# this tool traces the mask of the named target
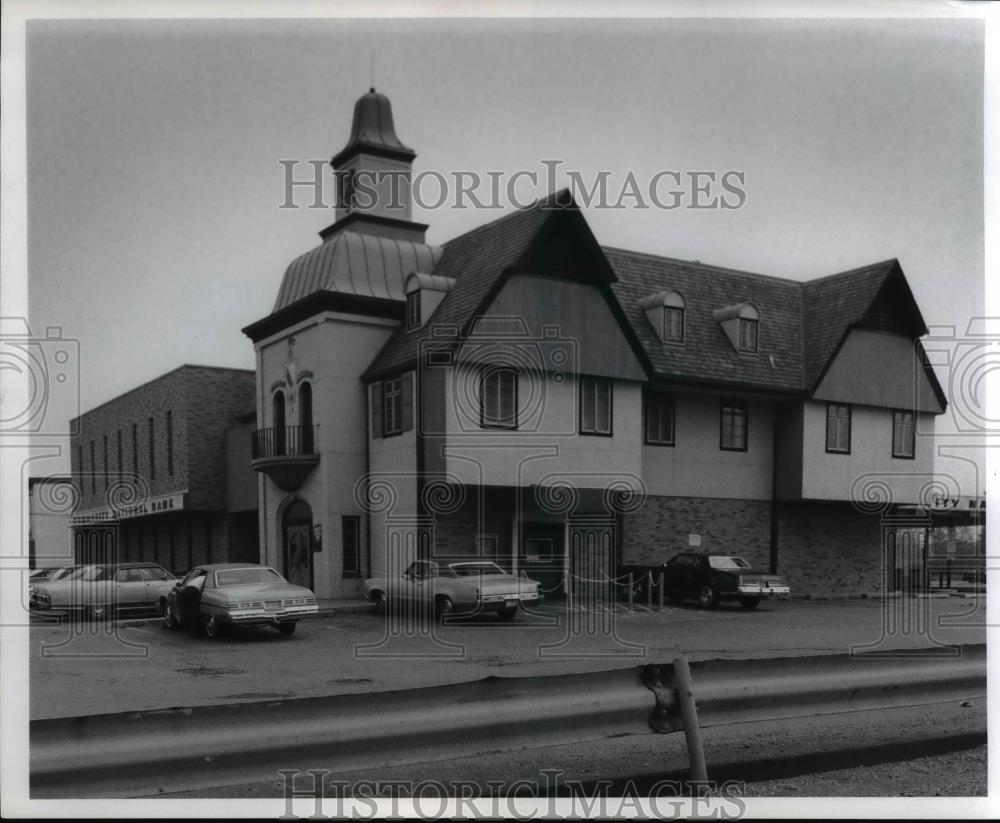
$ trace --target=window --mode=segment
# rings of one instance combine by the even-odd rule
[[[725,401],[721,403],[721,417],[720,450],[747,451],[747,407],[745,402],[739,401]]]
[[[109,485],[109,471],[108,448],[108,440],[107,435],[103,435],[102,438],[103,462],[104,486],[107,489]]]
[[[675,434],[675,401],[673,395],[661,392],[647,391],[645,398],[645,440],[646,444],[673,446]]]
[[[138,452],[138,443],[137,424],[132,424],[132,452],[133,476],[137,478],[139,475]]]
[[[343,556],[342,577],[357,577],[361,575],[360,558],[360,516],[342,516],[342,525]]]
[[[914,430],[914,413],[909,411],[893,411],[893,431],[892,456],[896,458],[913,459],[915,455]]]
[[[281,455],[285,454],[286,448],[286,435],[285,428],[286,424],[285,413],[285,400],[284,393],[280,390],[274,393],[272,400],[273,441],[274,455]]]
[[[758,321],[752,319],[740,318],[739,325],[739,351],[745,353],[756,353],[758,349]]]
[[[419,327],[421,323],[421,315],[420,294],[419,290],[407,294],[406,305],[406,326],[407,330],[412,330]]]
[[[683,342],[684,338],[684,309],[677,307],[669,307],[664,307],[664,333],[663,340],[666,342]]]
[[[122,480],[124,475],[123,468],[123,458],[122,435],[122,430],[118,428],[116,437],[117,445],[117,461],[119,480]]]
[[[115,581],[119,583],[144,583],[142,574],[139,568],[129,568],[118,570],[115,576]]]
[[[167,469],[168,475],[172,476],[174,472],[173,461],[173,434],[172,411],[167,410],[166,415],[166,435],[167,457]]]
[[[831,453],[849,454],[851,450],[851,409],[849,405],[829,403],[827,410],[826,452]]]
[[[96,470],[95,447],[94,441],[90,440],[90,454],[91,476],[91,484],[92,494],[96,494],[96,476],[97,472]]]
[[[480,424],[482,428],[493,428],[516,429],[518,425],[517,416],[518,384],[516,371],[509,368],[494,367],[485,371],[480,378]]]
[[[580,377],[580,419],[579,430],[581,434],[612,436],[612,385],[610,381],[596,378]]]
[[[149,416],[148,421],[149,451],[149,475],[150,479],[155,479],[155,437],[154,418]]]
[[[313,418],[311,382],[303,382],[299,389],[299,420],[301,435],[301,448],[302,454],[314,454]]]
[[[374,386],[381,386],[382,397],[380,425],[381,431],[377,431],[375,417],[372,417],[372,435],[390,437],[395,434],[400,434],[413,428],[413,373],[408,373]],[[372,397],[373,408],[378,402],[374,391]]]

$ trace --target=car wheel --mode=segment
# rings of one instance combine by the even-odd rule
[[[439,618],[443,618],[450,614],[454,611],[454,606],[452,601],[448,596],[438,597],[435,603],[435,608],[436,614]]]
[[[705,585],[699,588],[698,596],[699,602],[703,608],[714,608],[718,606],[719,599],[717,590],[712,585]]]
[[[372,599],[374,611],[378,614],[385,614],[387,610],[387,599],[385,593],[380,591],[377,591],[372,594],[373,600]]]
[[[519,610],[517,606],[512,607],[499,610],[498,615],[501,620],[508,622],[513,621]]]
[[[217,638],[221,635],[222,631],[221,625],[214,615],[210,615],[204,619],[203,628],[204,634],[209,638],[213,639]]]
[[[744,597],[739,599],[740,605],[745,609],[750,610],[754,609],[759,605],[760,601],[760,597]]]
[[[163,605],[163,624],[166,629],[174,629],[178,627],[178,622],[168,602]]]
[[[296,621],[291,621],[277,624],[277,629],[282,635],[289,636],[294,634],[296,629],[297,623]]]

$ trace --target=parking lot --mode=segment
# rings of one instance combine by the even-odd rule
[[[950,598],[936,599],[854,600],[783,600],[765,603],[754,612],[727,605],[713,611],[686,605],[628,612],[583,611],[547,606],[507,624],[486,616],[445,623],[393,621],[372,613],[338,614],[302,622],[298,634],[287,638],[270,629],[247,630],[211,640],[165,629],[156,621],[98,624],[31,625],[30,668],[31,718],[39,718],[409,688],[498,676],[540,675],[616,668],[669,660],[681,654],[693,659],[790,656],[898,649],[985,642],[986,605],[979,599]]]

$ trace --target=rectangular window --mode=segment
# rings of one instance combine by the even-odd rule
[[[361,575],[360,556],[360,516],[342,516],[342,538],[343,554],[342,577],[357,577]]]
[[[139,475],[139,468],[137,424],[132,424],[132,452],[133,474],[136,479]]]
[[[684,338],[684,309],[677,307],[664,307],[664,342],[683,342]]]
[[[90,442],[90,454],[91,476],[91,484],[92,494],[96,494],[96,469],[95,448],[95,444],[92,439]]]
[[[168,410],[166,413],[166,437],[167,459],[167,469],[168,475],[172,476],[174,472],[173,461],[173,436],[172,411]]]
[[[915,455],[914,428],[914,413],[909,411],[893,411],[893,430],[892,457],[897,458],[913,459]]]
[[[518,375],[514,369],[494,367],[484,371],[480,378],[480,424],[482,428],[493,428],[516,429],[518,425],[517,414],[518,384]]]
[[[103,462],[104,486],[107,489],[109,485],[109,471],[108,448],[108,440],[107,435],[102,435]]]
[[[748,412],[746,403],[742,401],[734,401],[724,400],[721,404],[721,417],[720,450],[747,451]]]
[[[413,373],[407,373],[397,378],[384,381],[381,385],[382,400],[381,405],[381,417],[382,435],[387,436],[396,435],[413,428]]]
[[[412,330],[418,328],[421,324],[421,308],[420,291],[415,291],[407,295],[406,302],[406,326],[407,330]]]
[[[581,434],[608,436],[612,436],[612,381],[595,378],[580,377],[580,414],[579,430]]]
[[[675,442],[675,400],[673,394],[651,391],[647,391],[645,397],[645,440],[646,444],[673,446]]]
[[[155,434],[154,421],[153,417],[148,417],[148,424],[149,456],[149,479],[155,479]]]
[[[826,452],[831,453],[849,454],[851,450],[851,407],[847,405],[829,403],[827,410]]]
[[[117,448],[117,463],[119,480],[123,480],[123,455],[122,434],[122,430],[118,429],[116,434]]]
[[[758,349],[758,321],[750,319],[741,318],[739,322],[739,351],[746,353],[755,353]]]

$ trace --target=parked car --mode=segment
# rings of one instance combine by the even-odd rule
[[[737,601],[746,609],[756,608],[762,599],[790,593],[790,588],[779,575],[753,569],[750,563],[740,557],[727,554],[693,553],[683,553],[673,556],[663,567],[665,593],[672,601],[679,601],[687,597],[697,598],[702,607],[713,608],[721,601]]]
[[[538,600],[538,582],[508,573],[491,561],[468,561],[441,563],[430,561],[414,561],[399,578],[393,576],[372,578],[365,581],[365,596],[375,607],[377,611],[384,612],[389,601],[401,603],[422,604],[439,616],[454,612],[471,612],[492,611],[497,613],[502,620],[513,620],[522,605]]]
[[[157,563],[128,562],[113,564],[101,564],[89,567],[79,579],[81,597],[78,606],[83,617],[89,619],[102,619],[123,612],[132,613],[154,611],[162,611],[166,598],[177,578]],[[75,603],[69,607],[77,608]]]
[[[293,634],[300,619],[316,615],[318,607],[315,594],[308,588],[289,583],[274,568],[250,563],[206,564],[194,568],[172,588],[167,597],[164,612],[164,624],[168,629],[182,626],[213,638],[229,627],[270,625],[286,636]]]
[[[78,580],[92,566],[85,564],[76,564],[59,568],[43,579],[34,579],[29,582],[28,595],[30,608],[45,609],[65,607],[72,600],[80,601],[80,586],[71,589],[74,580]]]

